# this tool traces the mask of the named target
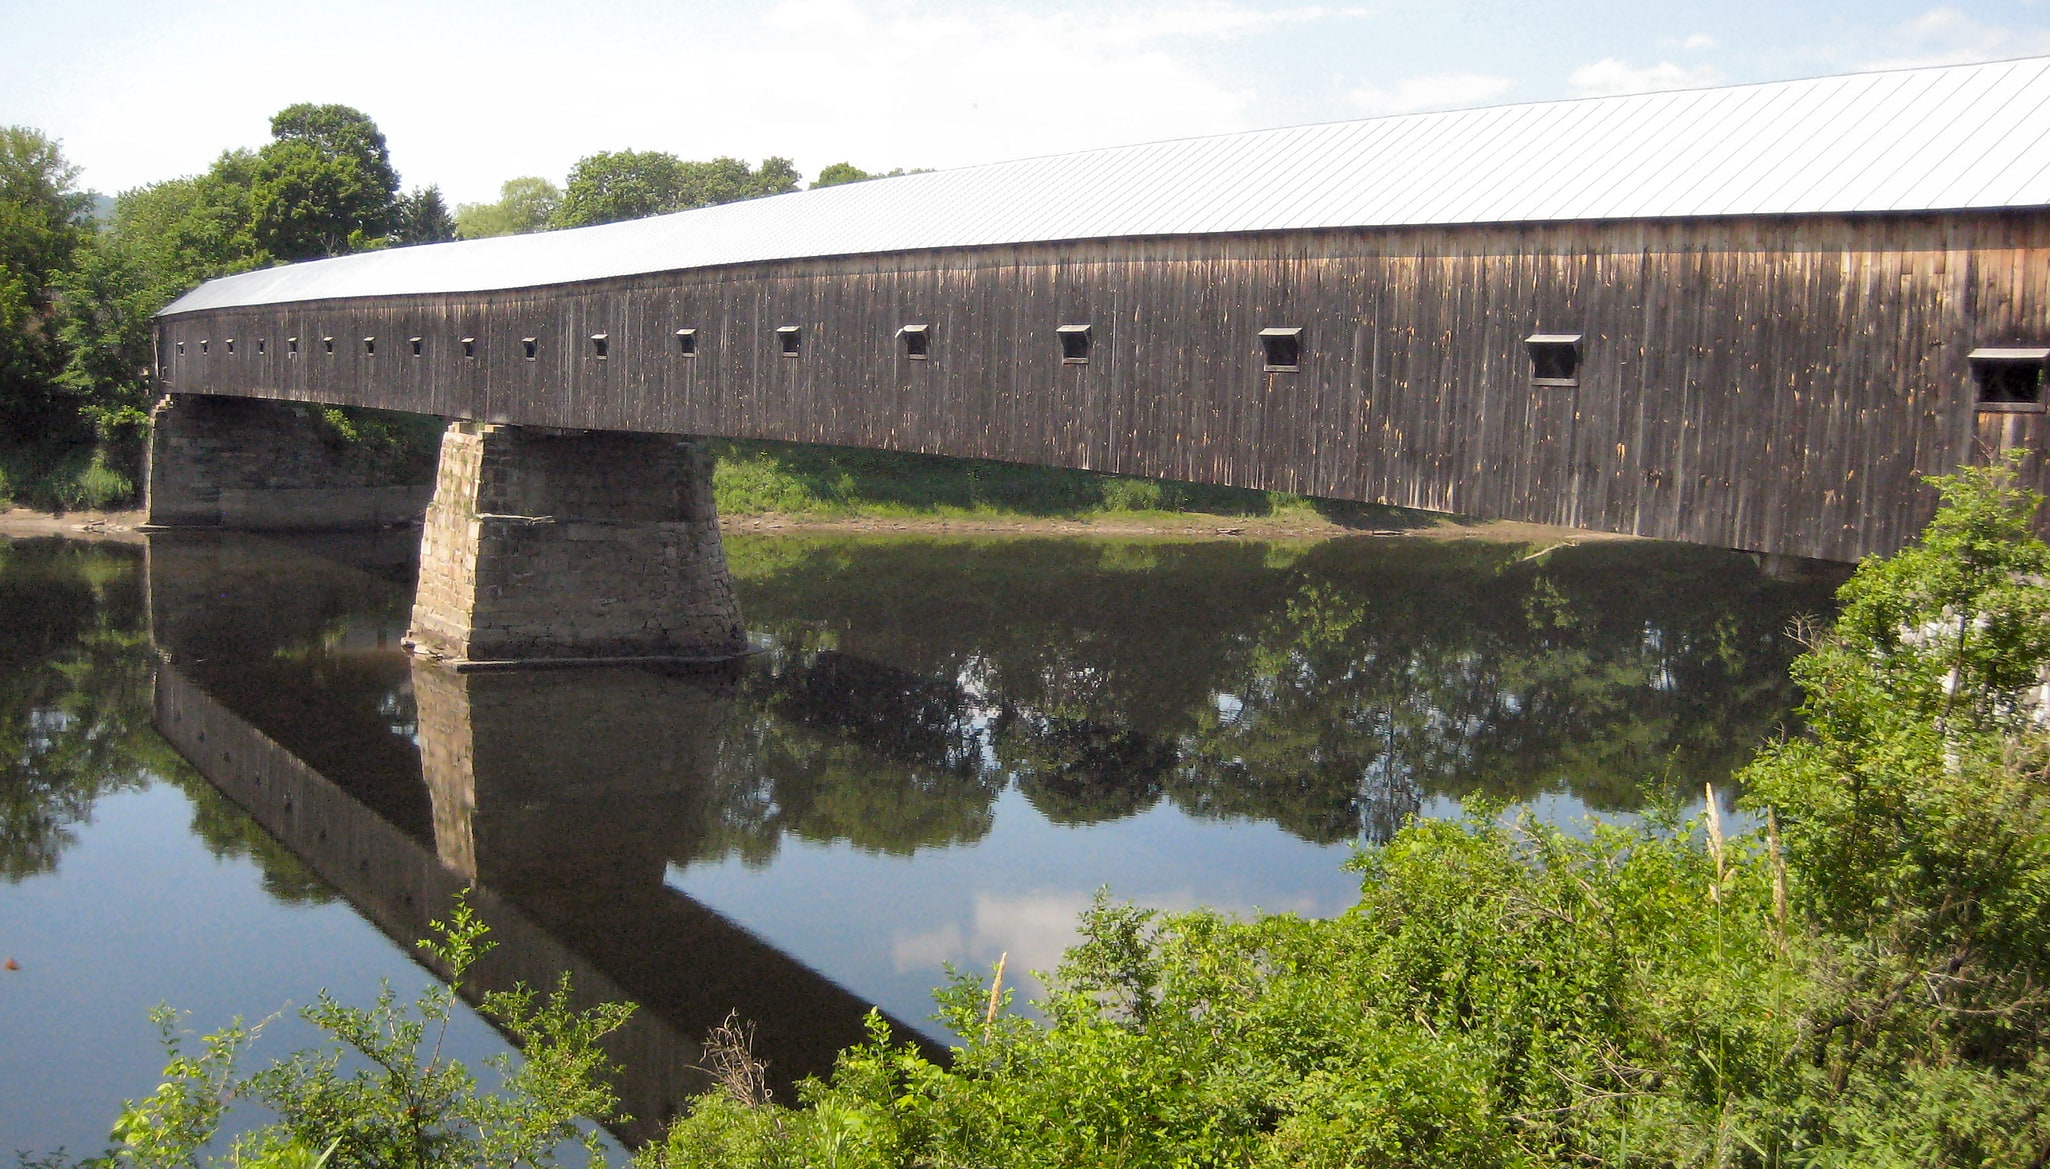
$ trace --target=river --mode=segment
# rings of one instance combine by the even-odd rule
[[[650,1131],[701,1083],[696,1042],[735,1008],[752,1020],[781,1096],[858,1035],[870,1006],[937,1050],[949,1037],[926,1017],[947,965],[982,974],[1003,955],[1010,982],[1034,992],[1097,890],[1158,907],[1335,914],[1357,893],[1344,861],[1415,815],[1454,816],[1476,794],[1518,802],[1551,821],[1694,806],[1791,717],[1789,622],[1829,612],[1842,569],[1640,541],[1542,547],[1475,540],[1351,539],[1315,543],[781,534],[728,536],[728,552],[757,655],[732,670],[455,673],[413,662],[399,647],[410,604],[411,536],[342,537],[155,536],[147,547],[53,539],[0,541],[0,953],[19,968],[0,973],[0,1150],[98,1152],[121,1102],[152,1090],[162,1061],[147,1011],[168,1001],[193,1029],[267,1018],[258,1061],[310,1040],[292,1011],[323,989],[360,1003],[386,978],[407,995],[429,978],[410,943],[465,885],[499,941],[479,985],[574,978],[581,994],[640,1004],[616,1048],[633,1137]],[[465,1012],[449,1049],[471,1060],[503,1048],[503,1039]]]

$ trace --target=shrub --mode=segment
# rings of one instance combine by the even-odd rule
[[[455,1009],[456,990],[489,947],[484,924],[460,896],[446,922],[431,922],[436,937],[419,943],[450,975],[410,1005],[398,1003],[388,984],[370,1008],[346,1006],[324,993],[301,1014],[331,1038],[327,1046],[294,1053],[251,1075],[240,1075],[235,1064],[256,1033],[238,1022],[201,1038],[201,1055],[186,1053],[168,1007],[155,1013],[168,1055],[163,1084],[149,1098],[128,1104],[114,1127],[115,1146],[100,1164],[103,1169],[196,1169],[226,1120],[230,1101],[242,1096],[268,1108],[276,1118],[235,1137],[226,1156],[206,1156],[206,1165],[272,1169],[360,1166],[364,1169],[501,1169],[554,1165],[564,1144],[581,1143],[594,1165],[603,1161],[598,1138],[580,1119],[606,1121],[616,1114],[616,1096],[603,1078],[611,1069],[597,1043],[629,1018],[631,1007],[612,1003],[580,1012],[571,1006],[568,974],[546,995],[525,987],[484,993],[478,1007],[520,1047],[522,1058],[497,1057],[500,1092],[484,1092],[464,1064],[440,1057],[441,1041]]]

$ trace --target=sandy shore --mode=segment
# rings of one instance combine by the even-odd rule
[[[721,517],[722,530],[738,534],[825,532],[975,535],[1028,535],[1278,541],[1366,538],[1472,539],[1516,543],[1570,544],[1623,539],[1630,537],[1506,521],[1473,521],[1419,515],[1415,527],[1366,529],[1334,523],[1312,513],[1292,513],[1282,516],[1235,517],[1204,515],[1078,519],[1027,517],[999,518],[833,518],[756,514]],[[142,510],[50,512],[14,507],[0,512],[0,537],[23,538],[50,536],[129,542],[142,542]]]

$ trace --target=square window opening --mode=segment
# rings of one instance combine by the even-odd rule
[[[609,355],[609,338],[607,333],[597,333],[590,336],[590,340],[592,356],[597,360],[607,360]]]
[[[232,338],[226,338],[224,341],[225,352],[230,355],[235,354],[235,340]]]
[[[1541,385],[1573,386],[1578,384],[1578,371],[1581,359],[1579,334],[1534,334],[1526,338],[1525,343],[1531,366],[1530,384]]]
[[[181,341],[175,343],[175,348],[176,354],[182,356],[185,352],[185,342]]]
[[[796,358],[800,356],[802,336],[801,327],[796,325],[785,325],[777,328],[781,356],[788,358]]]
[[[1085,365],[1089,362],[1092,339],[1091,325],[1086,324],[1059,325],[1055,331],[1060,344],[1063,364]]]
[[[322,341],[325,353],[332,355],[335,350],[335,342],[333,337],[329,336],[323,336]]]
[[[927,360],[929,356],[929,330],[926,324],[911,324],[900,327],[897,334],[901,341],[905,356],[911,360]]]
[[[370,357],[374,357],[376,353],[376,337],[365,337],[363,340],[363,347],[365,356]]]
[[[296,357],[299,352],[299,339],[296,336],[287,338],[287,357]]]
[[[699,350],[697,332],[694,328],[681,328],[676,330],[674,334],[677,346],[677,351],[682,357],[692,358],[697,357]]]
[[[1292,372],[1300,369],[1302,350],[1302,329],[1298,327],[1263,329],[1260,334],[1264,357],[1263,372]]]
[[[522,342],[524,359],[532,361],[537,359],[538,349],[538,342],[536,337],[523,337]]]
[[[204,339],[199,342],[200,351],[201,355],[210,355],[210,339]]]
[[[2050,358],[2050,348],[2014,348],[2010,349],[1978,349],[1968,355],[1976,392],[1976,408],[1982,412],[2042,412],[2046,405],[2044,386],[2046,358]]]
[[[411,356],[417,358],[423,356],[424,346],[424,338],[416,336],[408,338]]]
[[[476,356],[476,339],[472,337],[463,337],[459,339],[462,357],[473,360]]]

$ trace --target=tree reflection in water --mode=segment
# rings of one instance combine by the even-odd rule
[[[1616,541],[1547,550],[1482,542],[1344,541],[1289,549],[1254,545],[774,537],[731,541],[749,624],[776,647],[745,685],[739,741],[723,752],[721,822],[704,847],[766,861],[782,833],[896,853],[979,839],[996,796],[1013,782],[1049,820],[1080,825],[1133,815],[1166,798],[1194,816],[1266,819],[1312,842],[1383,838],[1429,801],[1486,792],[1517,800],[1558,792],[1607,813],[1682,798],[1728,775],[1791,709],[1789,620],[1829,609],[1832,571],[1806,582],[1775,580],[1745,555],[1667,545]]]
[[[732,536],[728,549],[750,625],[772,648],[743,676],[710,757],[701,824],[680,829],[670,859],[682,863],[731,855],[766,864],[785,835],[896,855],[983,839],[999,796],[1013,785],[1050,822],[1077,826],[1132,816],[1167,801],[1194,817],[1266,819],[1310,842],[1380,839],[1429,803],[1484,792],[1519,800],[1560,792],[1597,811],[1627,811],[1723,780],[1792,708],[1785,629],[1794,615],[1828,611],[1833,572],[1805,582],[1774,579],[1747,556],[1653,543],[1605,542],[1546,550],[1474,541],[1351,540],[1293,547],[1245,543]],[[263,856],[272,846],[149,732],[149,650],[137,554],[128,549],[39,540],[0,546],[0,734],[8,768],[0,793],[0,870],[12,879],[49,869],[98,795],[163,775],[194,798],[195,829],[217,850],[259,854],[280,897],[327,896],[288,856]],[[183,647],[198,678],[261,722],[292,726],[295,747],[316,764],[330,756],[364,778],[368,803],[424,831],[410,689],[395,647],[343,647],[348,627],[403,624],[404,566],[341,579],[233,542],[164,547],[156,592],[160,641]]]
[[[0,541],[0,689],[0,877],[11,883],[53,871],[102,797],[142,788],[159,779],[177,787],[191,803],[191,831],[215,857],[250,857],[260,864],[265,889],[282,902],[314,902],[332,900],[332,892],[196,773],[152,728],[152,652],[148,627],[142,554],[138,548],[51,539]]]

